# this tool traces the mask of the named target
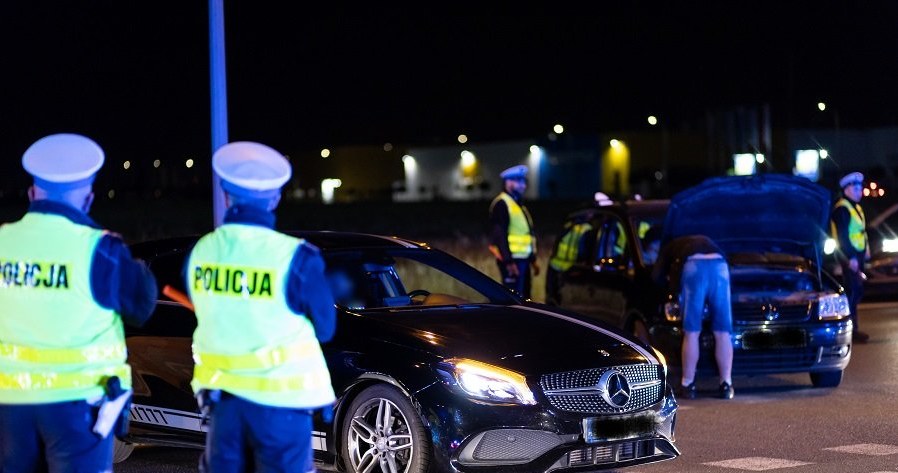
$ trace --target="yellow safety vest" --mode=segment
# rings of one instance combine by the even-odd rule
[[[121,318],[115,311],[102,307],[94,300],[90,282],[90,274],[94,251],[105,232],[83,225],[79,225],[62,216],[31,212],[17,222],[0,226],[0,404],[39,404],[82,400],[102,397],[106,378],[118,375],[124,388],[131,389],[131,376]]]
[[[203,389],[220,389],[263,405],[293,408],[313,408],[331,404],[335,397],[326,363],[309,319],[290,310],[286,298],[286,286],[292,259],[303,241],[263,227],[239,224],[225,224],[201,239],[192,251],[189,262],[188,289],[195,308],[198,324],[192,341],[195,365],[192,386],[196,391]]]
[[[504,192],[496,197],[491,203],[490,210],[492,212],[494,206],[500,201],[504,201],[508,210],[509,216],[509,223],[507,231],[507,240],[509,248],[513,258],[520,259],[527,259],[535,252],[536,240],[532,233],[532,220],[526,208],[520,205],[508,194]]]
[[[848,229],[848,237],[852,246],[856,251],[861,252],[865,250],[867,246],[867,240],[865,216],[861,207],[856,206],[847,199],[843,197],[836,202],[834,209],[843,207],[848,210],[850,217]],[[831,222],[831,231],[832,237],[839,242],[838,231],[834,222]]]
[[[558,245],[549,263],[552,268],[558,271],[566,271],[577,261],[579,254],[579,250],[582,237],[593,228],[590,223],[585,222],[572,225],[559,241]]]

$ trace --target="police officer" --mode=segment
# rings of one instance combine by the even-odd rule
[[[154,310],[157,293],[155,280],[145,265],[132,259],[129,251],[120,238],[101,229],[87,214],[93,200],[92,183],[105,158],[102,149],[89,138],[73,134],[56,134],[40,139],[28,148],[21,162],[34,181],[28,191],[30,207],[21,220],[0,227],[0,378],[0,472],[62,471],[97,472],[111,471],[113,442],[109,429],[100,428],[100,420],[118,418],[124,406],[120,391],[129,389],[131,384],[122,321],[140,327]],[[103,409],[104,419],[98,419],[101,402],[114,400],[119,407],[114,411]]]
[[[329,406],[336,400],[319,343],[331,340],[335,329],[334,299],[324,277],[324,263],[317,249],[303,240],[276,232],[274,210],[279,202],[282,186],[292,177],[288,161],[274,149],[258,143],[238,142],[225,145],[213,155],[213,168],[222,181],[228,208],[222,226],[201,238],[192,251],[187,262],[187,285],[195,310],[198,324],[193,343],[195,366],[192,384],[206,406],[211,402],[209,435],[200,469],[214,472],[273,471],[306,472],[314,470],[311,447],[312,409]]]
[[[841,197],[836,201],[831,214],[831,232],[839,247],[838,258],[842,271],[843,281],[848,299],[854,330],[852,340],[858,343],[867,343],[869,335],[859,330],[857,307],[863,293],[863,270],[865,259],[870,256],[866,228],[866,223],[864,213],[859,203],[863,195],[863,174],[855,171],[842,177],[839,182],[842,192]]]
[[[503,284],[507,287],[516,291],[525,298],[530,298],[531,281],[530,266],[532,265],[535,276],[539,274],[540,269],[536,259],[536,239],[533,233],[532,219],[527,209],[522,203],[523,196],[527,186],[528,166],[518,165],[505,170],[499,175],[503,180],[503,191],[491,202],[489,214],[491,244],[489,248],[497,261]]]
[[[592,224],[587,220],[578,221],[572,220],[566,224],[563,235],[557,241],[552,255],[550,259],[546,275],[546,295],[547,303],[555,305],[561,305],[560,282],[561,274],[571,268],[585,253],[586,235],[593,230]]]

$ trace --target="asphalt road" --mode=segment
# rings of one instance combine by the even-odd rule
[[[683,455],[674,461],[627,469],[622,471],[652,473],[770,471],[796,473],[861,473],[898,472],[898,304],[866,304],[861,307],[861,327],[871,335],[871,343],[856,346],[841,386],[833,389],[814,389],[806,374],[735,378],[736,398],[730,401],[715,400],[716,380],[699,381],[699,388],[706,390],[698,400],[682,400],[677,429],[677,445]],[[117,472],[195,472],[199,454],[197,450],[139,447],[128,461],[115,466]]]

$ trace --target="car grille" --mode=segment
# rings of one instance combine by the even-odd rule
[[[817,362],[819,348],[813,347],[800,348],[765,350],[737,350],[734,354],[733,371],[737,373],[772,372],[782,372],[799,371],[810,368]],[[699,369],[704,372],[708,372],[717,370],[712,353],[708,356],[702,355],[699,364]]]
[[[642,409],[660,401],[663,395],[663,368],[659,365],[640,364],[614,367],[599,368],[550,374],[542,376],[540,385],[548,400],[553,407],[564,411],[591,414],[614,414],[630,412]],[[624,375],[631,388],[631,395],[624,407],[616,407],[607,402],[600,393],[598,383],[602,375],[610,369],[616,369]]]
[[[812,306],[811,302],[802,304],[778,305],[768,304],[739,304],[733,306],[733,320],[738,323],[755,322],[769,322],[773,323],[782,322],[799,322],[807,319]]]

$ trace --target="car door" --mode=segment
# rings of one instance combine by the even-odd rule
[[[614,213],[603,212],[598,214],[593,224],[597,230],[594,236],[594,244],[588,258],[584,258],[572,267],[565,275],[562,296],[563,305],[578,312],[595,317],[614,326],[622,326],[627,305],[626,300],[626,290],[633,275],[632,252],[630,246],[631,239],[627,222]]]
[[[132,426],[145,429],[174,429],[200,432],[204,430],[190,384],[194,364],[192,359],[191,342],[197,323],[194,313],[161,293],[154,313],[144,327],[127,329],[127,343],[134,387],[133,405],[131,411]],[[149,261],[149,267],[156,278],[160,291],[168,286],[184,294],[185,284],[182,272],[186,250],[175,250],[155,257]]]

